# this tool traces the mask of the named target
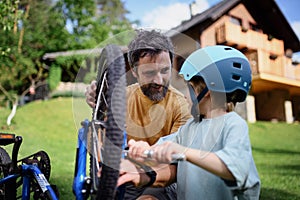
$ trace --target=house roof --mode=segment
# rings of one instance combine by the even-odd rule
[[[93,49],[89,49],[75,50],[74,50],[58,52],[47,53],[45,54],[44,55],[42,59],[45,60],[55,60],[57,57],[62,56],[70,56],[79,55],[96,54],[100,54],[102,50],[102,48],[97,48]]]
[[[51,61],[55,60],[57,57],[62,56],[67,56],[84,55],[90,55],[94,54],[96,55],[100,55],[100,52],[101,54],[103,48],[95,48],[93,49],[89,49],[73,50],[57,52],[48,53],[44,54],[45,55],[41,58],[45,61],[47,60]],[[121,46],[121,50],[124,52],[128,51],[127,50],[127,47],[125,46]]]
[[[291,49],[295,52],[300,51],[300,43],[298,38],[285,17],[276,3],[275,0],[224,0],[207,10],[192,17],[190,20],[184,21],[178,26],[174,28],[169,31],[169,36],[175,36],[177,31],[183,33],[189,29],[194,28],[197,26],[208,26],[230,11],[233,8],[240,3],[243,3],[249,12],[258,24],[266,34],[270,34],[276,38],[284,41],[285,49]]]

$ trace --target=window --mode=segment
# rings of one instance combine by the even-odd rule
[[[259,26],[255,24],[251,23],[250,22],[250,26],[251,30],[258,32],[262,32]]]
[[[241,26],[242,24],[242,20],[236,17],[230,16],[230,21],[234,24]]]

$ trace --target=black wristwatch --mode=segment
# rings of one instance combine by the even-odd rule
[[[148,187],[153,185],[153,184],[156,180],[157,173],[150,167],[148,166],[144,166],[142,167],[146,174],[150,179],[150,181],[145,185],[142,187]]]

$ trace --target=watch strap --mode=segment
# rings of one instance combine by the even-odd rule
[[[150,178],[150,181],[145,185],[141,187],[148,187],[153,185],[153,184],[156,180],[157,173],[150,167],[148,166],[143,165],[145,166],[142,166],[143,170],[144,170],[146,175]]]

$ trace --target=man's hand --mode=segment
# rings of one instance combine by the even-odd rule
[[[120,170],[120,176],[118,180],[117,186],[123,185],[124,183],[128,182],[132,182],[136,187],[140,187],[149,183],[150,179],[141,168],[137,166],[128,160],[125,159],[121,161]]]
[[[92,108],[94,108],[96,104],[95,105],[96,98],[95,100],[96,96],[96,90],[97,86],[96,85],[96,81],[94,81],[96,80],[92,81],[90,85],[86,88],[85,97],[86,95],[86,101],[88,105]]]

